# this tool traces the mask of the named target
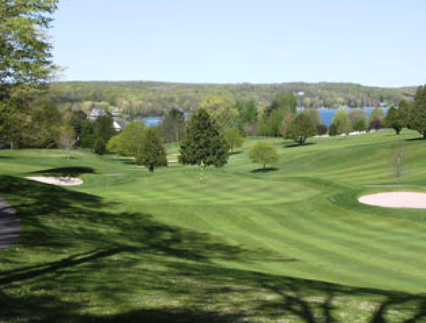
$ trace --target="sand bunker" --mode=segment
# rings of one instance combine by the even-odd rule
[[[363,196],[359,198],[359,202],[365,204],[376,206],[386,207],[391,208],[407,208],[426,209],[426,193],[404,192],[391,192],[389,193],[381,193],[370,195]]]
[[[80,178],[66,177],[26,177],[27,179],[44,183],[49,184],[59,185],[62,186],[74,186],[83,184],[83,180],[79,179]]]

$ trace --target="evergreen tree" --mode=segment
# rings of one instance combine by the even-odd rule
[[[203,109],[199,109],[190,119],[187,126],[186,139],[181,143],[179,160],[182,164],[199,165],[202,161],[206,165],[213,165],[220,168],[226,164],[229,156],[229,146],[221,135],[214,121],[212,121],[208,113]]]
[[[106,152],[106,147],[105,142],[102,137],[98,137],[94,143],[93,150],[96,154],[100,155],[104,155]]]
[[[87,119],[83,121],[81,128],[81,146],[84,148],[88,148],[92,149],[94,145],[96,138],[91,120]]]
[[[300,144],[303,144],[307,138],[316,135],[317,131],[315,126],[311,119],[307,115],[302,113],[295,116],[290,125],[285,135],[285,139],[291,139]]]
[[[426,85],[418,88],[415,97],[414,105],[410,113],[409,120],[410,128],[417,131],[422,134],[424,139],[426,139]]]
[[[149,170],[152,174],[154,172],[155,166],[167,166],[167,156],[166,151],[158,133],[153,129],[149,128],[146,131],[141,142],[141,148],[136,158],[136,165],[143,165],[149,168]]]
[[[105,115],[107,116],[99,116],[94,125],[94,133],[97,137],[101,137],[102,138],[104,142],[109,142],[110,138],[116,134],[116,132],[113,125],[114,120],[113,119],[110,115]]]

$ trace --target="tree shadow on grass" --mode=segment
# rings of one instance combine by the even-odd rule
[[[290,148],[305,147],[313,145],[317,144],[316,143],[308,142],[303,143],[305,144],[300,144],[296,143],[286,144],[284,142],[284,148]]]
[[[229,245],[211,235],[165,224],[142,212],[114,212],[114,205],[96,196],[72,191],[59,187],[43,185],[8,176],[0,176],[0,196],[6,197],[15,207],[24,224],[24,235],[20,242],[19,251],[10,250],[2,259],[1,264],[8,265],[7,270],[0,271],[0,321],[22,320],[28,322],[239,322],[251,320],[279,320],[315,323],[362,321],[374,323],[383,323],[396,312],[403,311],[404,322],[423,322],[426,318],[426,296],[413,294],[355,287],[229,268],[215,261],[220,260],[242,263],[273,261],[291,267],[298,259],[279,259],[262,250],[247,250],[240,246]],[[40,251],[44,257],[31,260]],[[20,257],[25,248],[28,256]],[[92,310],[102,309],[103,315]]]
[[[229,155],[230,156],[239,155],[243,153],[243,151],[232,151],[234,152],[230,152]]]
[[[88,167],[81,167],[78,166],[74,167],[65,167],[42,170],[34,172],[31,173],[34,174],[42,174],[48,176],[70,177],[77,177],[84,174],[94,174],[95,172],[94,168]]]
[[[0,159],[16,159],[14,157],[8,156],[1,156],[0,154]]]
[[[416,141],[422,141],[426,142],[426,138],[425,140],[423,137],[418,137],[414,138],[411,138],[403,140],[409,142]]]
[[[278,170],[278,168],[274,167],[266,167],[264,170],[263,168],[252,170],[251,173],[266,173],[273,172]]]

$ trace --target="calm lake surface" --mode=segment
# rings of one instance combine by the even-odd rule
[[[332,123],[332,119],[339,109],[319,109],[319,111],[322,121],[322,123],[328,126]],[[161,122],[162,118],[161,116],[157,116],[155,117],[150,117],[142,118],[141,120],[145,122],[145,124],[149,127],[158,125]],[[363,108],[363,109],[367,116],[371,115],[371,114],[374,109],[375,108]],[[384,110],[385,114],[387,114],[388,108],[381,108]],[[348,113],[354,109],[347,108],[346,110]],[[301,109],[297,109],[298,113],[302,112],[303,110]]]

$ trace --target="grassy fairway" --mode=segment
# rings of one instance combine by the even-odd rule
[[[0,195],[15,207],[23,222],[24,232],[19,244],[0,255],[0,322],[74,321],[193,322],[230,322],[239,321],[262,322],[426,322],[426,210],[385,209],[358,204],[357,197],[370,192],[402,190],[426,191],[426,142],[415,140],[419,134],[407,131],[397,137],[390,130],[378,133],[354,137],[310,140],[309,145],[295,148],[289,141],[270,139],[279,150],[281,161],[262,174],[248,159],[247,152],[258,139],[247,140],[241,152],[232,155],[229,164],[222,169],[208,169],[202,184],[198,168],[174,165],[151,174],[145,169],[136,167],[131,161],[110,156],[102,157],[76,151],[70,161],[59,151],[0,151]],[[76,173],[86,182],[83,186],[68,189],[27,181],[25,176],[60,172]],[[393,175],[392,156],[399,140],[404,141],[407,155],[405,177],[398,182]]]

